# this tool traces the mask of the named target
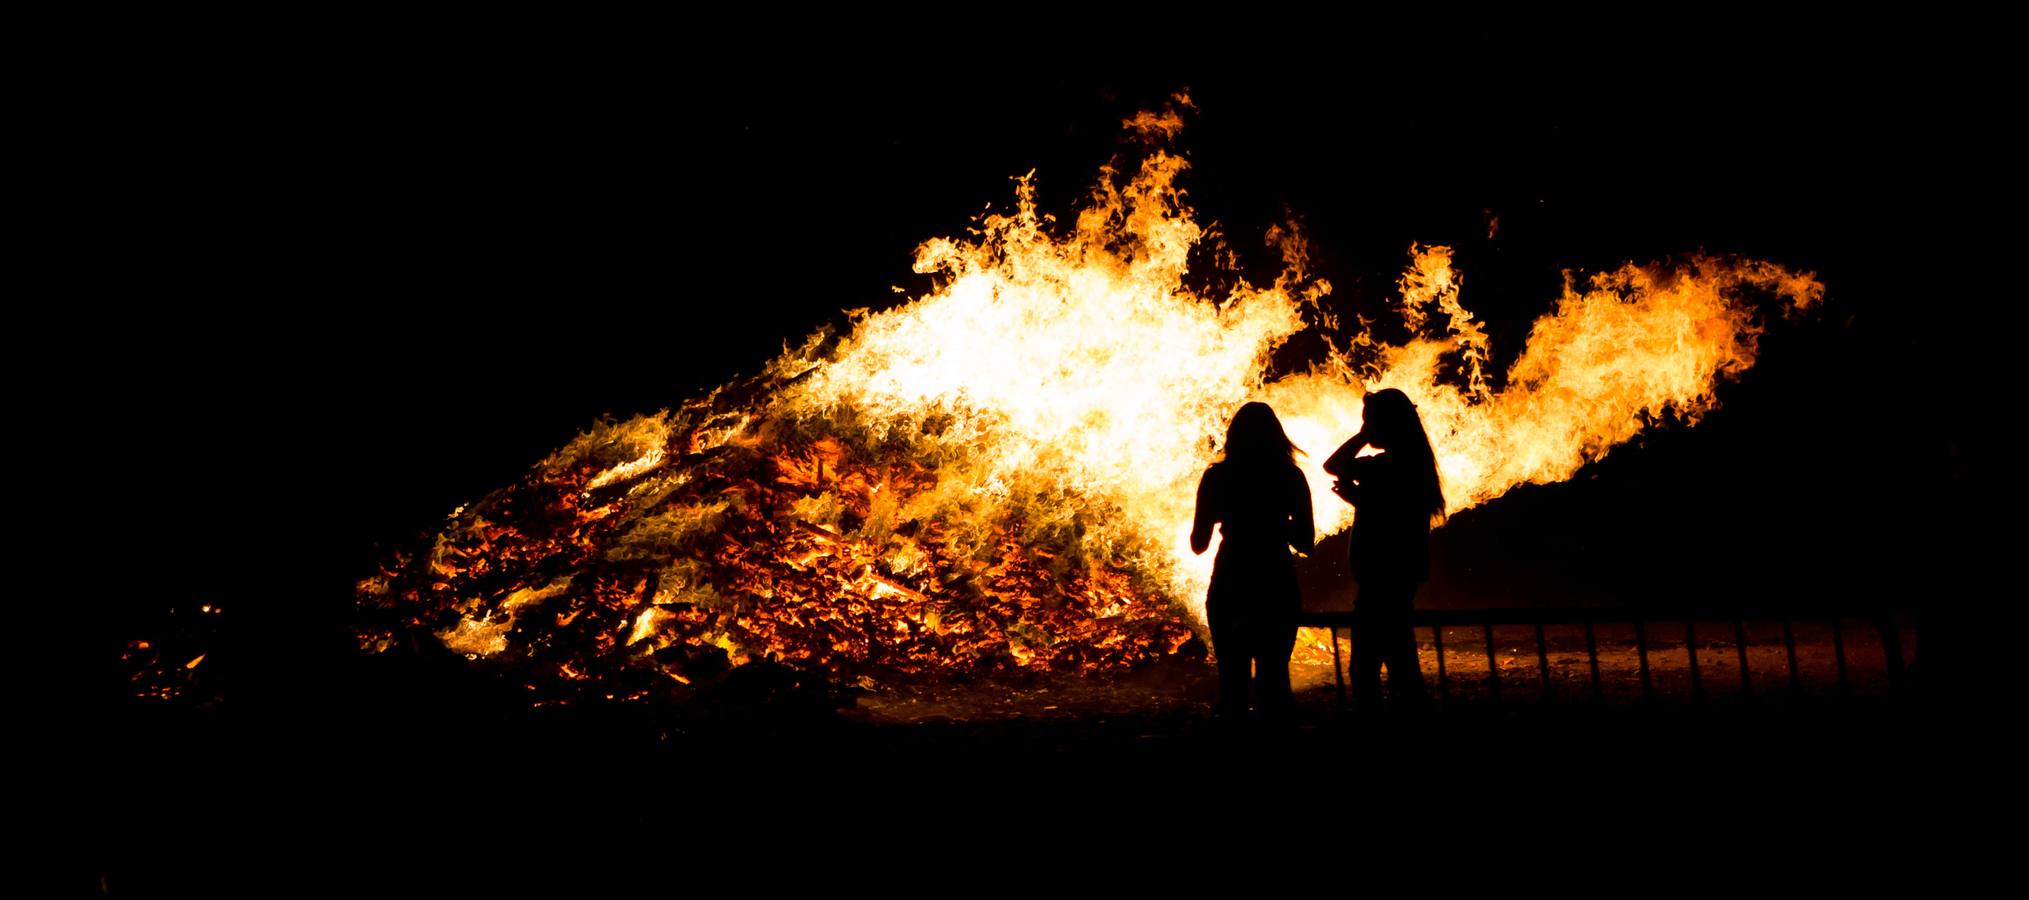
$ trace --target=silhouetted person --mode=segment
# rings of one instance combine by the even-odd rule
[[[1228,428],[1223,457],[1207,469],[1199,485],[1191,543],[1195,554],[1205,552],[1215,524],[1222,534],[1206,603],[1220,686],[1219,715],[1228,720],[1243,719],[1247,710],[1251,663],[1261,711],[1280,717],[1292,704],[1288,667],[1295,640],[1301,601],[1291,550],[1308,551],[1314,542],[1314,524],[1306,478],[1293,462],[1295,450],[1270,406],[1255,401],[1240,408]]]
[[[1351,532],[1350,569],[1359,585],[1350,666],[1355,701],[1378,700],[1382,665],[1388,666],[1391,694],[1399,701],[1418,702],[1425,696],[1411,616],[1415,591],[1429,576],[1428,536],[1431,522],[1444,514],[1444,500],[1429,440],[1414,405],[1402,391],[1387,388],[1365,397],[1362,431],[1339,448],[1322,467],[1336,478],[1333,491],[1358,509]],[[1375,455],[1358,456],[1366,446],[1382,452]]]

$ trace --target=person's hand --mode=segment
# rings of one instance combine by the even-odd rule
[[[1350,481],[1343,479],[1334,479],[1331,489],[1333,493],[1350,504],[1357,505],[1356,499],[1358,487],[1357,482]]]

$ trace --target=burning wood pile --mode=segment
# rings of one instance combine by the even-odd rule
[[[459,511],[426,552],[399,554],[359,586],[359,599],[375,621],[360,632],[365,647],[385,650],[400,631],[426,631],[469,658],[512,665],[543,700],[592,691],[625,699],[689,686],[755,659],[818,668],[845,682],[1036,669],[1084,672],[1123,668],[1176,651],[1193,637],[1186,612],[1120,561],[1089,558],[1077,538],[1083,519],[1106,511],[1067,494],[1065,508],[1083,508],[1067,520],[1033,521],[1013,512],[976,520],[921,513],[941,486],[936,464],[863,424],[834,418],[818,433],[787,418],[754,422],[733,412],[729,394],[751,395],[766,385],[756,382],[671,413],[601,426],[552,457],[521,481]]]

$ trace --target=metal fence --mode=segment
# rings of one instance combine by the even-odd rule
[[[1736,667],[1740,693],[1750,693],[1772,687],[1798,694],[1805,692],[1798,661],[1797,627],[1807,623],[1829,623],[1838,692],[1850,694],[1854,684],[1849,672],[1848,631],[1853,622],[1878,634],[1885,678],[1891,691],[1906,682],[1900,626],[1893,617],[1874,612],[1857,613],[1848,611],[1801,613],[1791,610],[1696,608],[1647,609],[1638,611],[1579,608],[1419,610],[1411,614],[1412,627],[1430,630],[1436,658],[1436,684],[1439,699],[1450,699],[1454,674],[1446,664],[1445,629],[1477,630],[1488,657],[1484,683],[1494,700],[1503,693],[1495,626],[1529,626],[1533,632],[1538,690],[1545,697],[1552,695],[1552,668],[1545,626],[1582,626],[1591,700],[1603,700],[1599,632],[1601,626],[1632,626],[1640,696],[1645,701],[1656,697],[1650,644],[1659,629],[1681,631],[1687,662],[1691,698],[1705,699],[1709,675],[1700,668],[1698,623],[1716,624],[1731,631],[1733,659],[1709,658],[1702,665]],[[1779,623],[1787,676],[1785,685],[1756,685],[1749,663],[1748,623]],[[1346,699],[1347,660],[1342,659],[1337,635],[1362,627],[1358,612],[1305,612],[1298,625],[1330,629],[1336,683],[1341,703]]]

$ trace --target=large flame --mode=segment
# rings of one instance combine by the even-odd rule
[[[1461,279],[1448,248],[1412,246],[1397,308],[1416,338],[1398,347],[1356,333],[1299,374],[1271,378],[1270,354],[1303,330],[1334,331],[1326,284],[1305,272],[1300,234],[1278,229],[1287,267],[1275,283],[1204,295],[1186,286],[1187,262],[1206,238],[1177,184],[1187,162],[1161,146],[1181,126],[1174,113],[1144,114],[1126,123],[1154,145],[1129,175],[1108,167],[1068,230],[1038,211],[1034,174],[1017,179],[1014,210],[984,218],[970,239],[935,238],[918,248],[915,271],[936,276],[936,289],[892,310],[856,313],[850,335],[816,337],[772,362],[762,375],[671,411],[599,427],[546,460],[526,480],[456,514],[428,552],[394,560],[361,586],[361,601],[474,656],[522,658],[570,682],[618,669],[659,672],[687,684],[700,670],[766,656],[851,672],[985,666],[1122,665],[1176,650],[1200,626],[1211,557],[1187,550],[1194,488],[1235,408],[1252,399],[1271,403],[1300,448],[1322,532],[1341,531],[1353,518],[1316,466],[1360,426],[1362,396],[1372,388],[1399,387],[1421,407],[1453,512],[1492,500],[1521,483],[1558,481],[1641,431],[1644,414],[1670,409],[1692,422],[1712,407],[1714,386],[1754,362],[1760,300],[1797,310],[1820,300],[1822,284],[1768,263],[1697,257],[1677,266],[1628,266],[1567,284],[1495,391],[1488,335],[1461,302]]]

